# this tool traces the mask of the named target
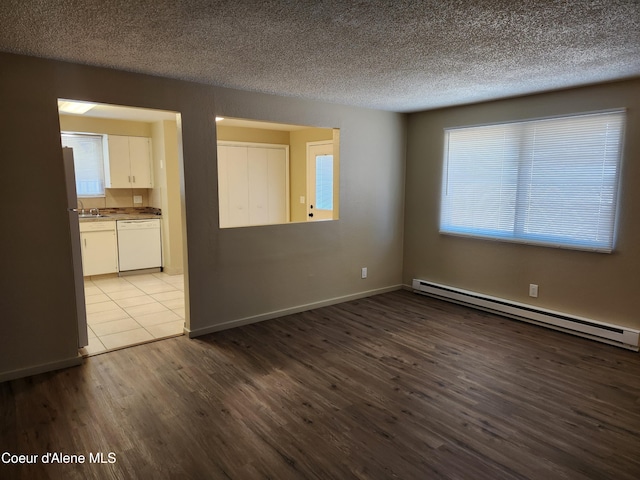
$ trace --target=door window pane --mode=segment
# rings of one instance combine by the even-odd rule
[[[333,210],[333,155],[318,155],[316,158],[316,208],[322,210]]]

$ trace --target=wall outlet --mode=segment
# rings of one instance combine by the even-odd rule
[[[305,196],[300,196],[299,198],[299,202],[300,204],[304,204],[305,202]]]
[[[134,195],[133,198],[133,203],[136,204],[142,204],[142,196],[140,195]]]
[[[529,287],[529,296],[534,298],[538,297],[538,285],[534,284],[530,284]]]
[[[367,278],[368,272],[367,267],[363,267],[361,270],[361,278],[363,279]]]

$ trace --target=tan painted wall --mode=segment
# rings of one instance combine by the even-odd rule
[[[152,127],[151,123],[123,120],[96,118],[73,115],[60,115],[60,127],[62,131],[66,131],[120,135],[147,137],[152,137]]]
[[[278,144],[289,145],[289,132],[263,129],[226,126],[216,123],[217,135],[218,141],[231,141],[274,144]]]
[[[164,123],[160,121],[152,123],[152,130],[151,134],[153,158],[153,170],[154,188],[150,190],[149,199],[149,206],[162,209],[164,201],[166,203],[166,190],[163,185],[166,185],[166,171],[165,167],[166,163],[165,153],[164,130]],[[165,246],[163,242],[163,265],[165,258]]]
[[[333,151],[334,163],[333,167],[334,181],[334,185],[340,185],[340,129],[332,129]],[[340,213],[340,192],[339,188],[334,188],[333,197],[333,219],[339,219]]]
[[[60,115],[60,131],[135,136],[152,137],[152,127],[151,123],[122,120],[86,117],[74,115]],[[151,205],[150,197],[152,193],[149,189],[105,189],[105,197],[87,198],[82,198],[82,205],[87,209],[93,208],[146,206]],[[142,195],[143,204],[133,204],[133,195]]]
[[[10,233],[0,236],[3,274],[0,281],[2,320],[0,324],[0,379],[15,376],[38,366],[45,368],[77,356],[77,335],[69,221],[66,206],[57,97],[180,112],[184,178],[180,188],[188,255],[186,266],[188,327],[198,333],[251,321],[255,316],[297,309],[343,297],[363,295],[398,285],[401,281],[404,180],[404,115],[219,88],[174,80],[0,53],[0,103],[3,109],[0,144],[0,186],[2,225],[11,227]],[[339,221],[224,229],[218,227],[218,210],[215,115],[276,122],[341,128],[341,216]],[[39,211],[38,221],[25,221],[24,211]],[[369,279],[360,280],[360,267],[369,267]]]
[[[639,302],[640,286],[640,135],[640,79],[629,81],[430,112],[411,114],[408,121],[407,168],[403,283],[410,284],[413,277],[599,320],[640,328]],[[606,109],[628,107],[617,248],[612,255],[444,236],[438,234],[440,191],[443,151],[443,128],[488,123]],[[539,284],[539,298],[528,297],[529,283]]]
[[[154,180],[154,187],[151,191],[151,206],[162,209],[163,261],[164,271],[171,275],[183,273],[182,216],[180,198],[180,173],[178,153],[178,138],[177,125],[175,121],[164,120],[153,123],[152,129]]]
[[[308,199],[306,198],[307,182],[307,174],[306,143],[314,141],[333,140],[333,130],[325,128],[311,128],[302,130],[292,131],[290,136],[291,140],[290,147],[290,200],[291,222],[307,222],[307,205]],[[300,204],[300,196],[305,196],[305,204]],[[336,180],[336,186],[340,182]],[[338,205],[335,201],[333,205]]]

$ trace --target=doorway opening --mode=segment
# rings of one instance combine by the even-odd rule
[[[184,281],[186,250],[186,242],[183,237],[184,203],[181,188],[183,177],[180,114],[176,112],[92,103],[59,99],[60,138],[65,151],[72,151],[72,157],[66,152],[67,188],[76,284],[79,349],[86,357],[138,344],[183,334],[188,322],[188,292]]]

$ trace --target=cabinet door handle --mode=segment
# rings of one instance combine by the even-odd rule
[[[128,183],[131,183],[131,176],[128,176]]]
[[[135,177],[134,175],[133,177],[133,183],[135,183],[136,182]]]
[[[84,239],[84,243],[85,249],[87,245],[86,238]]]

